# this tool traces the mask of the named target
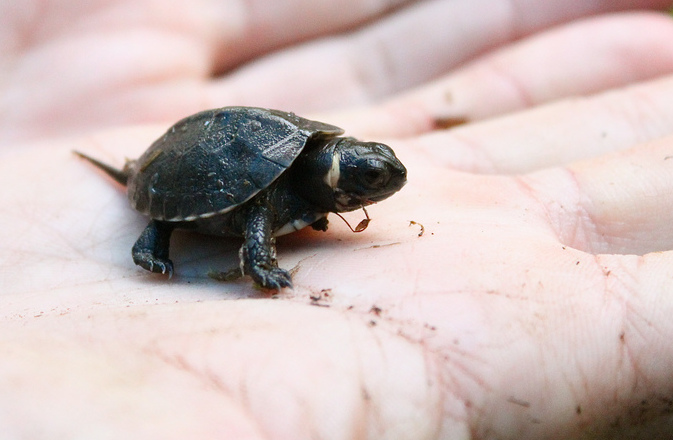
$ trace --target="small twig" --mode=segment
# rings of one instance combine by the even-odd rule
[[[368,226],[371,220],[364,206],[365,205],[361,206],[361,207],[365,214],[366,218],[361,221],[360,222],[356,227],[355,230],[348,222],[340,213],[336,212],[335,214],[341,218],[347,225],[352,232],[357,233],[364,231]]]
[[[409,226],[416,225],[418,225],[420,228],[420,232],[418,233],[418,237],[422,237],[424,235],[425,231],[425,226],[420,223],[412,220],[409,222]]]

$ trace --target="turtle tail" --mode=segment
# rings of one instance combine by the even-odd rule
[[[73,151],[73,153],[82,158],[86,160],[98,168],[102,170],[112,178],[116,181],[125,186],[127,185],[128,180],[130,172],[132,166],[135,161],[131,161],[127,160],[126,164],[121,170],[113,167],[89,156],[83,153],[77,151]]]

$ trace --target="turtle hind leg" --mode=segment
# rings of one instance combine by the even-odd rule
[[[260,204],[255,206],[249,211],[248,222],[246,227],[245,240],[240,251],[241,265],[244,273],[250,275],[257,284],[264,288],[276,290],[285,287],[292,287],[291,275],[285,270],[278,267],[275,256],[275,246],[271,231],[272,214],[269,209]]]
[[[156,273],[168,274],[169,278],[173,275],[173,262],[168,258],[170,239],[173,230],[173,226],[169,223],[156,220],[152,220],[144,230],[132,248],[132,254],[134,263],[149,271]]]

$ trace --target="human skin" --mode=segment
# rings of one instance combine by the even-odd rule
[[[673,20],[660,12],[668,2],[488,2],[423,2],[387,11],[384,4],[295,0],[274,11],[277,2],[181,3],[169,7],[148,1],[93,3],[5,2],[2,10],[3,71],[0,129],[0,317],[0,438],[276,439],[496,439],[669,438],[673,428],[673,323],[673,229],[669,218],[673,207],[673,70]],[[227,283],[214,281],[207,273],[236,267],[238,242],[176,232],[171,247],[176,273],[171,281],[133,267],[129,250],[147,221],[129,207],[122,188],[70,153],[76,149],[121,166],[124,157],[136,157],[175,120],[199,109],[238,104],[282,107],[335,124],[364,139],[388,142],[409,170],[409,183],[396,195],[368,210],[373,220],[366,231],[355,235],[336,217],[326,233],[307,230],[279,239],[279,265],[293,271],[294,289],[271,294],[254,289],[248,279]],[[367,65],[353,54],[354,47],[381,56]],[[298,66],[322,66],[326,66],[297,76]],[[434,20],[449,29],[421,25]],[[361,219],[356,212],[347,216],[353,225]]]

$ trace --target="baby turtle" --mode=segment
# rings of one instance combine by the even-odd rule
[[[343,129],[324,123],[305,119],[284,111],[247,107],[226,107],[197,113],[176,123],[137,160],[128,161],[121,171],[83,154],[77,153],[126,186],[131,206],[151,219],[132,249],[133,260],[138,265],[152,272],[172,275],[173,265],[169,257],[169,242],[173,229],[180,228],[213,235],[244,237],[244,242],[239,253],[241,270],[263,288],[274,289],[292,286],[290,274],[276,265],[274,237],[295,231],[310,225],[317,230],[327,230],[327,213],[351,211],[382,200],[397,192],[406,182],[406,169],[388,146],[379,143],[358,141],[350,137],[340,137]]]

